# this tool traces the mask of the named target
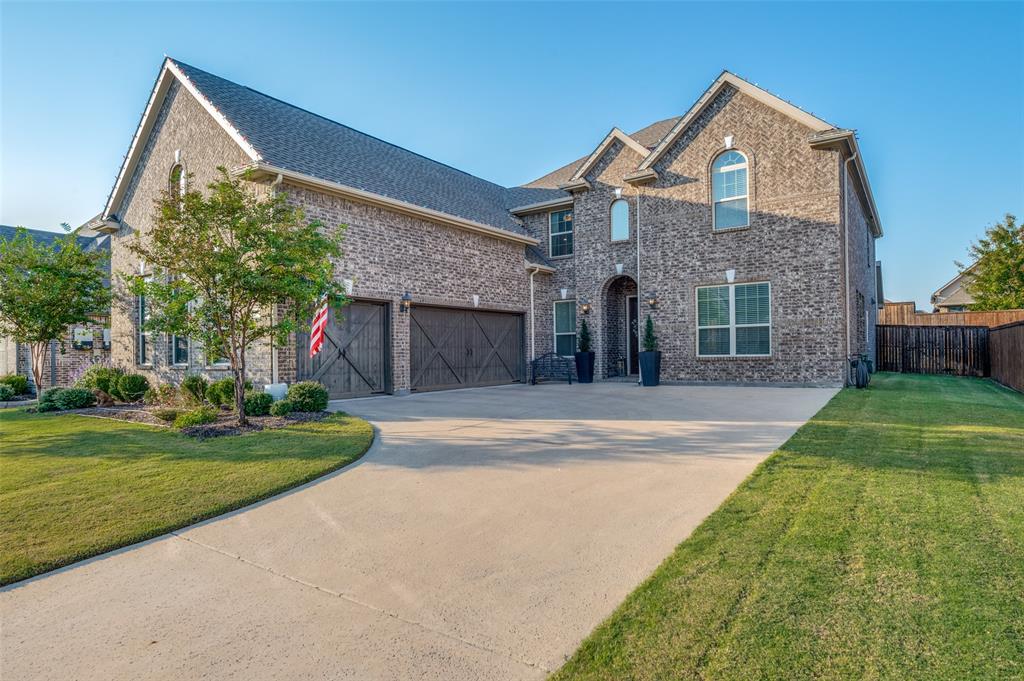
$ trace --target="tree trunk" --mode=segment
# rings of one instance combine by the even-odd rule
[[[46,351],[50,344],[47,340],[42,342],[35,342],[30,344],[31,364],[31,369],[35,385],[36,397],[39,398],[42,392],[42,377]]]
[[[245,365],[244,356],[237,361],[233,356],[232,361],[232,366],[234,377],[234,383],[235,403],[237,418],[237,425],[244,426],[248,424],[244,408],[245,384]]]

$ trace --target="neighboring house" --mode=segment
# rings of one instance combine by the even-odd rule
[[[508,188],[491,183],[170,58],[164,62],[98,227],[113,234],[113,269],[146,273],[126,246],[128,235],[151,229],[154,199],[187,172],[200,187],[212,180],[219,164],[239,173],[247,169],[256,192],[280,191],[329,228],[348,224],[337,274],[355,300],[341,320],[333,319],[325,351],[309,361],[304,334],[283,347],[255,349],[248,361],[255,383],[317,379],[336,397],[505,383],[526,380],[529,359],[551,351],[572,355],[579,322],[586,314],[592,333],[599,377],[636,373],[637,328],[651,314],[663,353],[662,380],[841,384],[847,379],[849,354],[874,353],[874,324],[881,299],[873,241],[883,234],[854,132],[833,126],[728,72],[723,72],[685,115],[660,121],[629,136],[615,127],[591,154],[526,185]],[[112,311],[113,359],[163,380],[178,381],[187,371],[222,376],[227,368],[189,340],[141,332],[139,322],[144,300]]]
[[[76,325],[68,328],[64,338],[52,341],[44,362],[43,377],[43,389],[55,386],[67,386],[80,370],[94,362],[108,360],[110,356],[110,337],[109,320],[107,316],[96,316],[92,323]],[[31,353],[28,345],[17,342],[12,338],[0,336],[0,375],[21,374],[28,378],[30,386],[35,390],[34,379],[31,369]],[[75,231],[80,246],[86,250],[97,249],[110,252],[110,238],[82,226]],[[50,245],[65,234],[27,228],[27,232],[36,243]],[[17,227],[0,225],[0,241],[14,239]],[[105,266],[109,275],[109,259]]]
[[[970,309],[970,305],[975,302],[973,296],[967,291],[966,286],[971,280],[971,274],[977,263],[971,265],[933,293],[931,297],[931,302],[933,306],[933,312],[963,312]]]

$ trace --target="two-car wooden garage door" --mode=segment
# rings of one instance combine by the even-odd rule
[[[518,314],[450,308],[416,306],[410,311],[410,378],[412,390],[419,391],[502,384],[523,381],[525,373],[523,358],[523,316]]]
[[[525,370],[523,355],[523,317],[519,314],[437,307],[414,306],[410,311],[410,378],[412,391],[420,391],[502,384],[524,380]],[[332,400],[391,391],[389,308],[385,303],[354,301],[345,307],[340,319],[331,309],[324,346],[315,358],[308,358],[308,335],[300,335],[297,360],[298,380],[317,380],[327,387]]]

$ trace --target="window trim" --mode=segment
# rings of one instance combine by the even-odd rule
[[[773,357],[774,346],[773,337],[772,284],[768,280],[756,280],[721,284],[712,284],[696,286],[694,290],[695,350],[696,357],[703,359],[760,359]],[[735,294],[736,286],[767,284],[769,303],[768,310],[768,322],[757,324],[736,324]],[[729,288],[729,325],[709,325],[701,326],[699,314],[699,291],[703,289],[722,288]],[[768,327],[768,354],[736,354],[736,328],[744,328]],[[729,328],[729,354],[705,354],[700,352],[700,330],[717,328]]]
[[[749,228],[751,224],[750,218],[751,210],[751,163],[748,155],[735,147],[722,150],[713,157],[709,166],[712,227],[712,232],[725,232]],[[741,196],[736,196],[721,200],[715,200],[715,176],[728,170],[739,169],[741,166],[746,170],[746,193]],[[746,219],[745,224],[718,228],[716,206],[721,203],[731,202],[741,200],[746,200]],[[719,158],[730,152],[737,153],[744,159],[743,163],[735,163],[716,170],[714,166]]]
[[[136,297],[136,366],[153,367],[153,346],[152,341],[153,331],[144,331],[144,310],[149,310],[146,306],[146,296],[143,294]],[[147,283],[152,282],[152,275],[143,276],[143,281]],[[143,351],[148,349],[148,353]]]
[[[576,312],[576,299],[557,300],[553,301],[553,316],[552,320],[553,326],[553,346],[552,351],[556,354],[558,354],[558,346],[557,341],[559,336],[571,335],[574,339],[573,346],[573,354],[569,355],[558,355],[563,357],[574,357],[577,346],[576,341],[578,333],[578,322]],[[557,329],[557,309],[559,304],[567,304],[572,305],[574,326],[572,332],[559,332]]]
[[[612,243],[622,243],[630,241],[632,232],[631,219],[631,207],[629,201],[623,197],[614,199],[609,206],[609,238]],[[615,204],[622,202],[626,207],[626,236],[623,238],[615,238],[614,212]]]
[[[574,208],[557,210],[548,212],[548,231],[549,235],[548,248],[549,258],[556,259],[573,257],[575,252],[575,235]],[[569,253],[558,255],[554,255],[554,236],[564,234],[572,234],[572,246]],[[555,233],[552,228],[553,226],[553,216],[560,213],[568,213],[573,216],[569,221],[570,228],[566,231]]]
[[[187,368],[190,364],[192,346],[191,343],[191,339],[185,337],[186,343],[186,357],[185,362],[176,362],[176,354],[177,341],[179,337],[176,333],[170,336],[170,363],[172,367],[179,368]]]

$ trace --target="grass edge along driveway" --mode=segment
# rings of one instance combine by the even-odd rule
[[[0,584],[8,584],[165,533],[249,505],[332,472],[360,458],[373,442],[373,427],[362,419],[337,413],[319,422],[298,422],[281,429],[199,440],[163,428],[76,415],[30,414],[20,410],[2,410],[0,420]]]
[[[868,390],[845,389],[756,470],[579,648],[552,679],[1003,679],[1024,677],[1024,396],[985,380],[937,376],[878,374]]]

